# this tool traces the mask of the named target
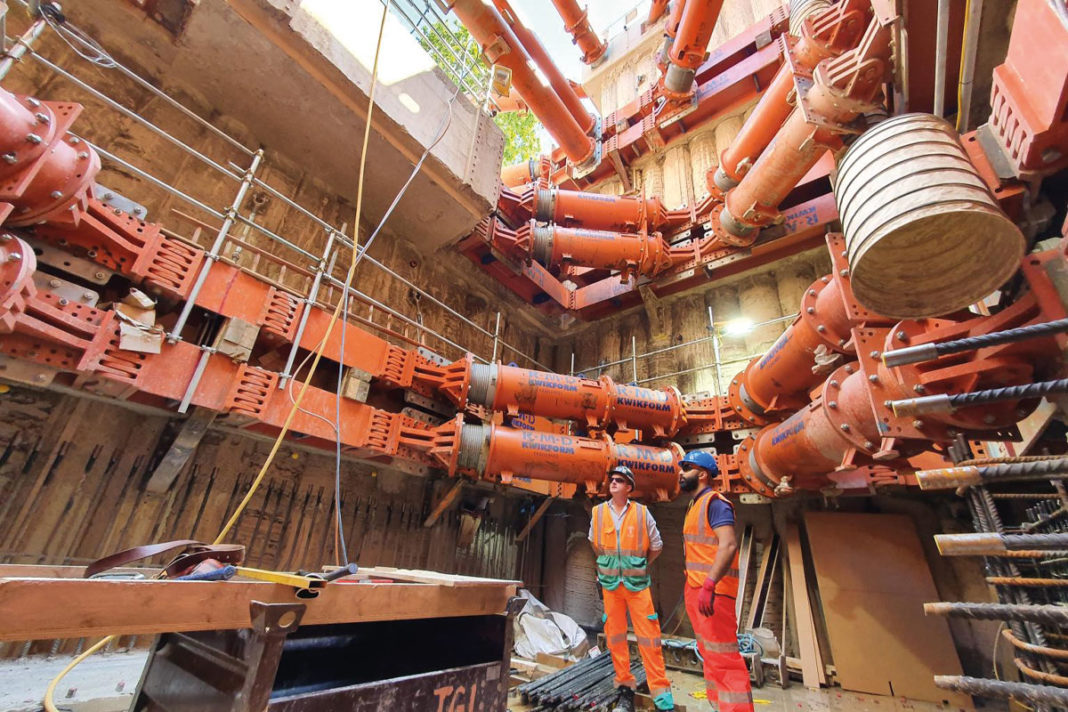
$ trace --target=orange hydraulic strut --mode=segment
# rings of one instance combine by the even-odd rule
[[[811,88],[798,98],[798,105],[768,147],[738,185],[727,193],[720,221],[725,231],[738,236],[749,236],[757,228],[773,223],[778,216],[778,206],[797,183],[816,163],[827,149],[841,147],[841,134],[858,132],[851,124],[861,114],[874,108],[872,102],[880,91],[890,65],[890,45],[892,21],[882,22],[876,17],[869,25],[859,47],[834,58],[825,60],[818,65]]]
[[[413,434],[424,441],[422,445],[410,443],[416,448],[424,448],[439,460],[449,473],[470,472],[487,479],[508,483],[518,478],[574,483],[586,486],[588,492],[597,492],[604,487],[607,471],[618,465],[626,465],[634,472],[638,497],[662,500],[671,499],[678,491],[679,462],[685,453],[675,442],[665,448],[634,444],[617,444],[608,437],[587,438],[491,425],[464,423],[460,415],[454,420],[431,431],[431,435]]]
[[[538,67],[544,74],[553,90],[562,101],[581,128],[588,133],[594,128],[596,121],[583,105],[575,90],[552,60],[538,39],[531,30],[521,23],[507,0],[493,0],[494,5]]]
[[[479,44],[487,61],[491,64],[499,64],[511,70],[513,84],[532,111],[573,163],[580,164],[594,153],[594,142],[576,120],[562,100],[550,87],[543,85],[533,69],[533,61],[521,42],[495,8],[478,0],[453,0],[450,7]]]
[[[667,52],[668,66],[663,82],[665,93],[670,96],[679,97],[688,96],[693,92],[694,76],[706,57],[708,44],[723,4],[723,0],[690,0],[683,9],[681,19],[676,30],[674,40]]]
[[[583,53],[582,61],[587,64],[594,64],[603,56],[607,48],[607,43],[601,41],[593,30],[588,18],[586,9],[580,8],[575,0],[552,0],[553,4],[563,20],[567,31],[573,38],[573,43],[577,45]]]
[[[592,427],[604,427],[612,423],[621,429],[631,428],[644,430],[647,437],[672,437],[686,422],[685,408],[680,393],[673,387],[658,390],[615,383],[610,377],[603,376],[596,380],[497,364],[476,364],[468,357],[469,386],[466,391],[445,387],[441,389],[459,408],[473,402],[492,410],[514,414],[521,412],[549,418],[581,421]]]
[[[531,252],[534,259],[545,266],[570,264],[601,269],[618,270],[625,281],[632,275],[654,276],[671,267],[676,260],[681,261],[692,257],[692,251],[674,253],[659,233],[643,233],[631,234],[575,228],[566,228],[551,224],[539,227],[532,221],[530,228],[532,233]]]
[[[655,23],[662,17],[668,6],[668,0],[653,0],[646,22],[647,27]]]
[[[669,53],[674,43],[683,14],[685,8],[686,0],[676,0],[670,4],[670,13],[664,29],[664,36],[663,43],[660,50],[657,55],[657,64],[661,72],[665,72],[667,68],[669,59]]]
[[[524,202],[529,201],[532,208],[533,218],[541,222],[551,222],[564,226],[580,225],[588,229],[635,231],[645,228],[654,230],[667,223],[668,213],[659,197],[614,196],[574,190],[566,190],[539,183],[533,187],[530,197],[524,196]]]
[[[790,97],[795,88],[795,71],[809,74],[822,60],[852,48],[858,40],[871,15],[871,0],[843,0],[815,18],[809,18],[803,23],[801,37],[791,46],[792,40],[786,35],[781,36],[779,41],[786,43],[786,54],[789,60],[782,65],[741,130],[721,156],[719,167],[709,174],[709,188],[713,191],[727,191],[738,184],[790,115],[794,105]]]
[[[520,188],[540,179],[547,178],[551,168],[551,162],[547,156],[542,155],[508,166],[502,167],[501,178],[505,186],[509,188]]]

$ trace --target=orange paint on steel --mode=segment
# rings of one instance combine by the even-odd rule
[[[670,248],[659,233],[645,234],[632,234],[548,225],[532,227],[532,256],[540,263],[547,266],[569,264],[604,269],[618,270],[627,274],[656,275],[672,266]]]
[[[544,47],[533,32],[522,24],[507,0],[492,0],[495,6],[540,70],[543,72],[553,90],[562,101],[581,128],[588,133],[595,127],[595,119],[583,105],[577,93],[550,57]]]
[[[477,0],[455,0],[452,5],[453,11],[479,44],[487,61],[491,64],[498,64],[511,70],[513,85],[538,119],[573,163],[581,163],[591,156],[594,150],[593,141],[574,118],[560,97],[549,87],[544,85],[532,68],[533,59],[496,9]]]
[[[724,0],[690,0],[683,9],[681,18],[672,43],[667,52],[669,66],[664,78],[665,91],[678,94],[691,92],[695,73],[704,61],[707,54],[707,47],[722,7]]]
[[[646,22],[646,26],[652,25],[662,17],[668,6],[668,0],[653,0]]]
[[[518,188],[529,184],[535,180],[536,176],[536,159],[532,158],[521,162],[503,167],[501,171],[501,179],[503,184],[509,188]]]
[[[586,486],[588,490],[598,491],[604,486],[607,473],[613,466],[626,465],[635,475],[636,493],[647,498],[666,500],[677,494],[679,466],[684,451],[677,445],[665,448],[631,444],[616,444],[608,438],[587,438],[528,430],[520,430],[494,425],[463,424],[458,442],[460,450],[458,461],[460,468],[477,471],[483,477],[509,482],[516,478],[575,483]]]
[[[512,413],[524,412],[550,418],[580,421],[591,427],[614,425],[621,429],[631,428],[643,430],[650,437],[672,437],[686,421],[681,395],[675,388],[652,389],[615,383],[610,377],[603,376],[596,380],[497,364],[470,364],[470,389],[462,394],[467,400],[456,404],[463,407],[469,401],[496,411]]]
[[[855,349],[849,343],[851,326],[848,307],[839,282],[825,277],[814,282],[803,297],[799,316],[762,357],[751,362],[730,389],[730,402],[736,412],[751,421],[766,422],[763,416],[770,413],[798,409],[809,402],[808,392],[826,378],[826,371],[818,369],[817,350],[821,348],[823,357],[833,357],[836,353],[850,353]]]
[[[741,129],[720,159],[721,165],[709,175],[715,177],[708,182],[710,190],[726,191],[738,184],[762,152],[770,143],[793,109],[788,100],[790,94],[794,89],[794,75],[789,65],[785,64],[780,68],[772,82],[759,101],[752,115],[746,120]]]
[[[657,56],[658,67],[663,71],[666,69],[668,62],[668,54],[675,40],[685,7],[685,0],[675,0],[670,7],[670,13],[664,29],[664,40],[661,48]]]
[[[588,19],[587,10],[579,7],[576,0],[552,0],[554,6],[557,10],[564,22],[566,31],[572,36],[574,44],[578,46],[583,53],[582,61],[588,65],[597,62],[604,54],[607,48],[607,43],[601,41],[594,31]]]
[[[739,449],[738,459],[743,479],[755,489],[765,494],[771,494],[786,479],[792,489],[819,489],[830,484],[826,476],[842,465],[850,451],[870,452],[880,440],[878,424],[870,403],[866,379],[863,372],[848,364],[833,374],[825,384],[821,397],[783,422],[765,427],[753,437],[746,440]]]
[[[616,196],[573,190],[566,190],[539,184],[534,189],[533,203],[535,219],[542,222],[553,222],[562,226],[580,225],[586,228],[603,230],[636,231],[645,226],[652,231],[665,224],[667,213],[659,197]]]

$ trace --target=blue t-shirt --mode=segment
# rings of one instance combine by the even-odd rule
[[[731,505],[717,497],[712,497],[709,502],[707,509],[707,514],[710,528],[714,529],[719,527],[728,525],[732,526],[736,523],[733,509]]]

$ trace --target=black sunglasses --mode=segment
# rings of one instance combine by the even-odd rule
[[[609,479],[610,483],[616,483],[616,482],[625,484],[629,484],[629,480],[622,477],[612,477]]]

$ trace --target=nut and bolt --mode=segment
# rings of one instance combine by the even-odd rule
[[[66,306],[69,304],[69,300],[66,298],[59,298],[58,302],[60,306]]]
[[[831,277],[825,276],[821,278],[821,281],[825,284],[829,283]]]
[[[926,393],[926,388],[922,384],[919,384],[915,385],[913,390],[917,393],[922,394]]]
[[[85,301],[92,301],[96,297],[95,293],[86,291],[82,295],[82,299]]]
[[[853,373],[855,369],[852,365],[846,365],[844,368],[845,373],[849,374]]]
[[[20,253],[12,253],[8,256],[7,261],[12,263],[21,261],[22,257]]]
[[[28,97],[27,102],[31,107],[36,108],[40,106],[41,102],[33,97]]]
[[[870,358],[874,359],[878,359],[881,355],[879,351],[878,350],[874,350],[869,353]]]
[[[38,112],[34,115],[37,122],[46,125],[50,123],[50,119],[48,115],[42,112]]]
[[[852,429],[848,423],[842,423],[840,427],[841,431],[848,432]]]
[[[836,401],[829,401],[828,404],[828,408],[833,409],[837,409],[838,405]]]
[[[57,200],[63,197],[63,192],[59,190],[55,190],[50,193],[50,197]]]
[[[810,289],[808,292],[808,295],[811,296],[815,296],[818,294],[817,293],[814,289]]]
[[[106,278],[106,273],[102,271],[98,271],[94,273],[94,278],[100,280],[102,280]]]
[[[0,237],[0,242],[8,242],[15,238],[11,233],[3,233]]]
[[[79,159],[84,160],[88,159],[90,155],[87,151],[82,151],[77,154],[77,155]]]
[[[61,283],[58,279],[50,279],[48,283],[49,287],[53,288],[54,289],[59,287]]]
[[[810,315],[815,313],[815,308],[810,306],[811,307],[807,307],[806,312],[806,313],[810,314]]]
[[[32,144],[37,145],[42,143],[42,138],[34,133],[27,134],[26,140]]]
[[[873,383],[877,383],[879,380],[878,376],[875,374],[870,374],[868,378],[869,382]]]
[[[866,440],[864,444],[864,448],[869,450],[873,448],[874,448],[874,444],[871,440]]]
[[[3,154],[0,157],[5,162],[9,164],[13,164],[17,163],[18,159],[16,154],[8,152]]]
[[[843,269],[838,273],[843,277],[848,277],[849,273],[849,269]]]
[[[825,333],[826,331],[826,327],[822,324],[817,326],[817,331],[820,333]]]
[[[908,341],[908,334],[903,330],[899,330],[895,335],[898,340],[903,341]]]
[[[82,141],[76,136],[71,136],[69,137],[68,142],[72,145],[76,145],[80,143]]]
[[[920,420],[921,419],[917,419],[912,421],[912,426],[917,429],[922,429],[925,425],[924,421]]]
[[[839,382],[835,379],[834,379],[829,382],[829,385],[833,388],[838,388],[839,386]]]

